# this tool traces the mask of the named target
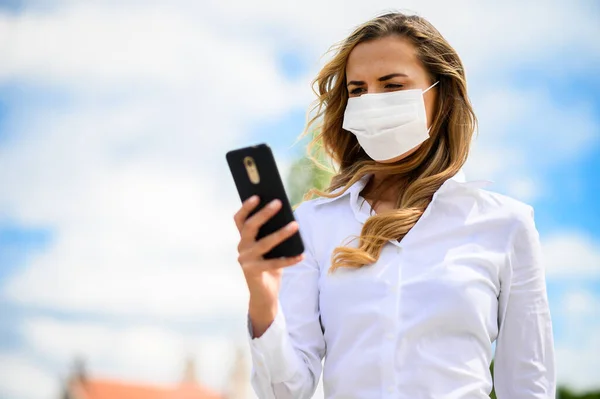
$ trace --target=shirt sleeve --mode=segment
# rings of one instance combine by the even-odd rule
[[[262,399],[272,398],[309,399],[314,395],[322,369],[322,361],[325,351],[325,343],[319,315],[319,293],[318,282],[320,273],[311,248],[309,230],[306,225],[307,221],[297,215],[303,210],[302,206],[295,212],[305,246],[305,259],[298,264],[284,269],[280,291],[278,312],[274,321],[261,337],[252,339],[252,327],[248,318],[252,364],[251,382],[256,395]]]
[[[556,379],[553,334],[546,288],[545,273],[541,260],[540,238],[533,219],[533,210],[529,207],[525,216],[520,217],[519,224],[514,235],[513,247],[510,253],[510,263],[502,281],[499,311],[499,333],[496,344],[494,371],[495,392],[498,399],[555,399]]]

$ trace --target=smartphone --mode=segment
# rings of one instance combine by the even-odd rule
[[[279,211],[259,229],[257,240],[266,236],[280,229],[295,220],[285,189],[272,152],[269,146],[265,144],[241,148],[227,152],[226,158],[239,195],[242,202],[254,195],[258,196],[260,201],[249,217],[259,211],[274,199],[280,199],[282,206]],[[296,233],[275,247],[262,257],[266,259],[297,256],[304,252],[304,247],[300,232]]]

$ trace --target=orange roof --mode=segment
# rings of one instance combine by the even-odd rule
[[[77,397],[84,399],[223,399],[223,396],[216,393],[200,385],[191,383],[184,383],[174,388],[170,388],[148,385],[140,385],[108,380],[90,379],[83,381],[78,381],[77,387],[71,387],[77,391]]]

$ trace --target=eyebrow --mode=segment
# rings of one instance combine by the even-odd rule
[[[386,75],[378,79],[379,82],[383,82],[391,79],[397,77],[409,77],[405,74],[401,73],[394,73],[392,74]],[[352,81],[348,82],[347,86],[353,85],[360,86],[364,85],[366,83],[363,81]]]

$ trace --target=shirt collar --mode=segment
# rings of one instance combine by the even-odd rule
[[[483,188],[493,183],[487,180],[481,180],[467,181],[464,171],[461,168],[458,173],[443,183],[439,190],[434,195],[434,199],[438,194],[454,188]],[[352,203],[357,202],[359,196],[373,174],[367,174],[351,186],[343,193],[337,197],[332,198],[322,197],[317,199],[317,205],[328,203],[345,197],[349,195]],[[339,193],[344,187],[340,187],[332,192],[332,194]]]

